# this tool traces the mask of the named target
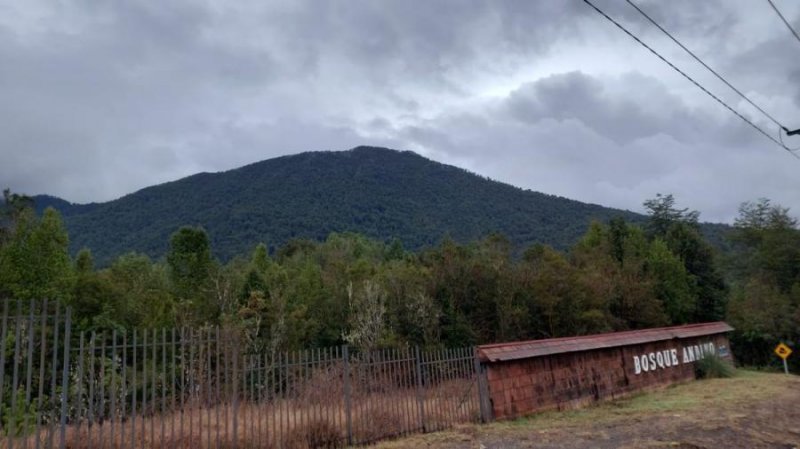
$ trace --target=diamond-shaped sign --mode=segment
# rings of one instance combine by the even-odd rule
[[[792,351],[788,346],[783,343],[781,343],[775,348],[774,352],[780,357],[785,360],[786,359],[791,355]]]

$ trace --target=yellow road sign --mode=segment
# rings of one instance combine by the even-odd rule
[[[780,357],[785,360],[786,359],[791,355],[792,351],[788,346],[783,343],[780,343],[774,350],[775,354],[776,354]]]

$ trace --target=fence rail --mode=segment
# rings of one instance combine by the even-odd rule
[[[72,328],[70,309],[53,302],[26,302],[6,300],[3,304],[0,339],[0,448],[120,449],[233,448],[291,448],[340,447],[347,444],[364,444],[412,433],[433,431],[488,418],[485,385],[472,347],[423,351],[416,347],[359,353],[346,346],[287,352],[251,351],[236,332],[222,328],[141,330],[101,332],[75,332]]]

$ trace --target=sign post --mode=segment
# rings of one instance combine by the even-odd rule
[[[788,375],[789,373],[788,369],[787,358],[791,355],[792,351],[788,346],[781,342],[774,350],[775,354],[779,356],[783,361],[785,373]]]

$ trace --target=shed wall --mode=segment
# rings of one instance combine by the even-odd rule
[[[707,336],[659,341],[643,344],[558,354],[501,362],[485,364],[493,414],[497,418],[509,418],[546,410],[572,408],[596,401],[618,398],[634,392],[694,379],[695,346],[701,350],[711,348],[707,344],[712,342],[715,354],[732,362],[728,339],[725,333]],[[662,354],[654,369],[649,368],[650,354]],[[678,363],[673,363],[672,354],[676,355]],[[684,355],[684,348],[690,348]],[[647,361],[640,359],[644,355]]]

